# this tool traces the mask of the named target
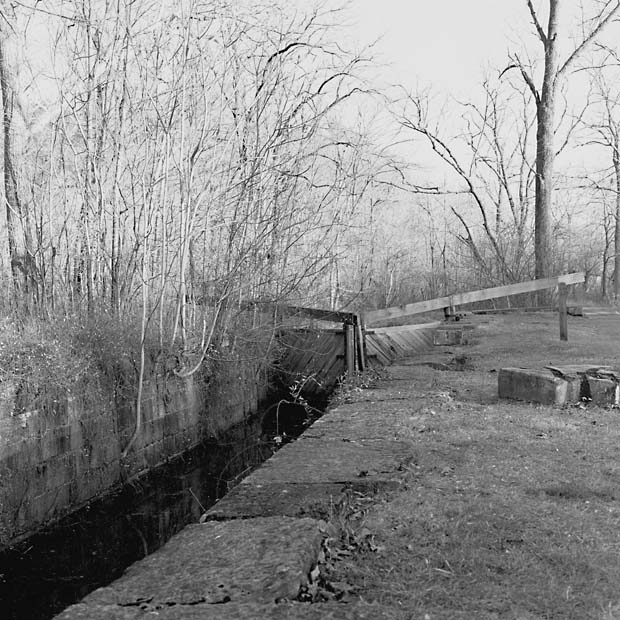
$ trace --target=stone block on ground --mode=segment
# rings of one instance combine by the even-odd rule
[[[502,368],[498,374],[498,393],[500,398],[519,400],[549,405],[562,405],[579,402],[581,397],[581,376],[559,376],[548,369]]]
[[[468,330],[460,328],[451,328],[447,329],[436,329],[433,333],[433,344],[437,346],[452,346],[468,344],[469,340]]]
[[[578,364],[574,365],[564,365],[559,367],[549,366],[545,367],[557,374],[563,377],[580,377],[581,381],[581,391],[580,396],[581,400],[587,401],[599,406],[616,405],[620,403],[620,376],[611,366],[590,364]]]
[[[620,313],[615,306],[583,306],[582,309],[582,316],[587,317],[597,316],[598,317],[617,317]]]
[[[561,405],[586,401],[601,406],[620,404],[620,375],[609,366],[592,364],[569,364],[560,366],[547,366],[543,369],[509,368],[501,369],[498,376],[498,392],[500,398],[508,398],[540,403]]]
[[[157,551],[129,567],[123,576],[108,586],[95,590],[81,602],[89,606],[107,606],[140,607],[144,610],[154,610],[169,606],[190,606],[205,603],[210,605],[251,600],[260,603],[272,603],[279,599],[294,600],[303,586],[307,585],[309,573],[317,561],[324,536],[316,520],[273,517],[219,522],[215,521],[188,526]],[[79,618],[68,611],[58,617],[64,620]]]
[[[618,383],[612,379],[589,376],[586,377],[589,390],[587,396],[592,403],[599,406],[614,405],[620,404],[620,392]]]

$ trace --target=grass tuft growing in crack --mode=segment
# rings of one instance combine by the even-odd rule
[[[377,500],[376,496],[368,496],[352,489],[346,489],[339,500],[331,505],[327,520],[321,522],[320,528],[326,534],[317,563],[309,575],[308,585],[302,589],[298,598],[301,602],[319,603],[329,601],[347,602],[355,596],[359,590],[357,586],[334,577],[334,566],[340,560],[354,555],[362,550],[372,552],[379,551],[373,532],[366,526],[366,515],[369,509]]]

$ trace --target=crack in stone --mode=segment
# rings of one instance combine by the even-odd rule
[[[211,605],[218,605],[232,602],[232,598],[228,595],[226,595],[221,598],[214,600],[208,600],[207,597],[201,597],[195,600],[183,602],[172,601],[168,601],[152,604],[154,596],[147,599],[141,599],[129,602],[117,603],[118,607],[138,607],[144,611],[155,611],[171,607],[176,607],[195,606],[204,604]]]

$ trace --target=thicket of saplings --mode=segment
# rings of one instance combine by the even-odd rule
[[[365,55],[346,50],[338,39],[337,13],[317,9],[295,12],[280,2],[157,3],[72,1],[59,5],[51,0],[29,7],[16,5],[4,18],[0,34],[0,79],[4,113],[3,138],[5,233],[2,239],[4,317],[0,331],[0,373],[17,382],[35,407],[38,398],[69,391],[87,396],[122,389],[138,401],[145,378],[153,369],[179,377],[209,376],[218,360],[271,360],[276,322],[272,304],[288,302],[318,305],[334,302],[339,259],[345,254],[344,238],[382,161],[374,155],[363,130],[339,121],[347,102],[364,94]],[[52,65],[43,70],[47,53]]]

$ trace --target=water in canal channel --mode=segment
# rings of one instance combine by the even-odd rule
[[[280,444],[277,437],[284,437],[284,442],[299,435],[313,420],[300,405],[281,404],[276,417],[276,408],[272,406],[229,431],[215,442],[207,442],[171,463],[157,469],[133,485],[128,485],[118,493],[97,501],[64,519],[52,528],[0,553],[0,616],[4,620],[47,620],[95,589],[120,577],[127,566],[157,549],[187,524],[198,521],[203,512],[255,467],[271,456]]]

